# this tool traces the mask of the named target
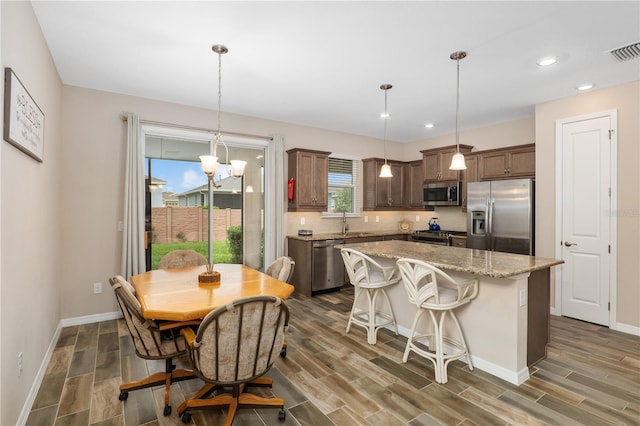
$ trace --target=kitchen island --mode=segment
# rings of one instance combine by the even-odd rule
[[[335,248],[352,248],[382,261],[392,262],[403,257],[417,259],[433,264],[457,280],[479,279],[479,290],[477,298],[470,303],[456,310],[475,367],[515,384],[520,384],[529,378],[529,367],[546,357],[546,347],[549,336],[550,282],[550,267],[564,263],[560,260],[491,251],[434,245],[407,241],[383,241],[340,245]],[[409,303],[403,285],[399,284],[389,288],[388,292],[401,335],[408,336],[416,308]],[[427,326],[426,320],[427,316],[423,316],[423,327]]]

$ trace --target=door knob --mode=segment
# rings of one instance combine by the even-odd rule
[[[573,246],[578,244],[576,243],[574,243],[566,241],[565,240],[564,245],[567,247]]]

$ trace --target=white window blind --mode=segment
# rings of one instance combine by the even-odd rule
[[[343,211],[350,215],[359,214],[360,209],[358,193],[360,186],[360,166],[361,162],[359,158],[337,155],[335,154],[329,157],[328,164],[328,214],[342,214]]]

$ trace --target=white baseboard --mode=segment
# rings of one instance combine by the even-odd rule
[[[477,368],[499,378],[516,385],[520,385],[529,378],[529,369],[526,367],[519,371],[510,370],[478,357],[471,354],[471,358],[474,368]],[[402,326],[398,326],[398,333],[407,338],[410,334],[411,329]],[[444,352],[447,353],[453,352],[453,349],[445,345]],[[387,329],[392,330],[391,326],[386,326]]]
[[[48,365],[58,340],[62,327],[61,323],[59,323],[53,335],[47,350],[28,394],[20,414],[16,423],[16,425],[22,426],[25,425],[43,379]]]
[[[616,323],[612,329],[618,331],[638,336],[640,336],[640,327],[633,326],[628,324]]]
[[[87,324],[92,323],[110,320],[122,318],[122,315],[120,311],[114,311],[100,314],[96,314],[80,317],[76,317],[64,319],[61,320],[61,326],[64,327]]]
[[[62,329],[69,326],[79,325],[121,318],[122,316],[121,311],[91,315],[66,319],[62,319],[58,325],[51,340],[35,378],[16,423],[17,426],[21,426],[25,425],[38,392],[44,378],[45,373],[55,348]]]

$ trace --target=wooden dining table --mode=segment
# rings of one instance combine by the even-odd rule
[[[293,286],[247,266],[238,264],[216,264],[214,270],[220,273],[221,279],[219,283],[213,284],[200,284],[198,278],[199,274],[206,271],[206,265],[182,268],[153,270],[140,274],[132,276],[130,281],[135,289],[137,297],[142,307],[142,314],[146,319],[177,321],[181,322],[201,319],[214,309],[240,298],[263,295],[270,295],[285,299],[295,291]]]

